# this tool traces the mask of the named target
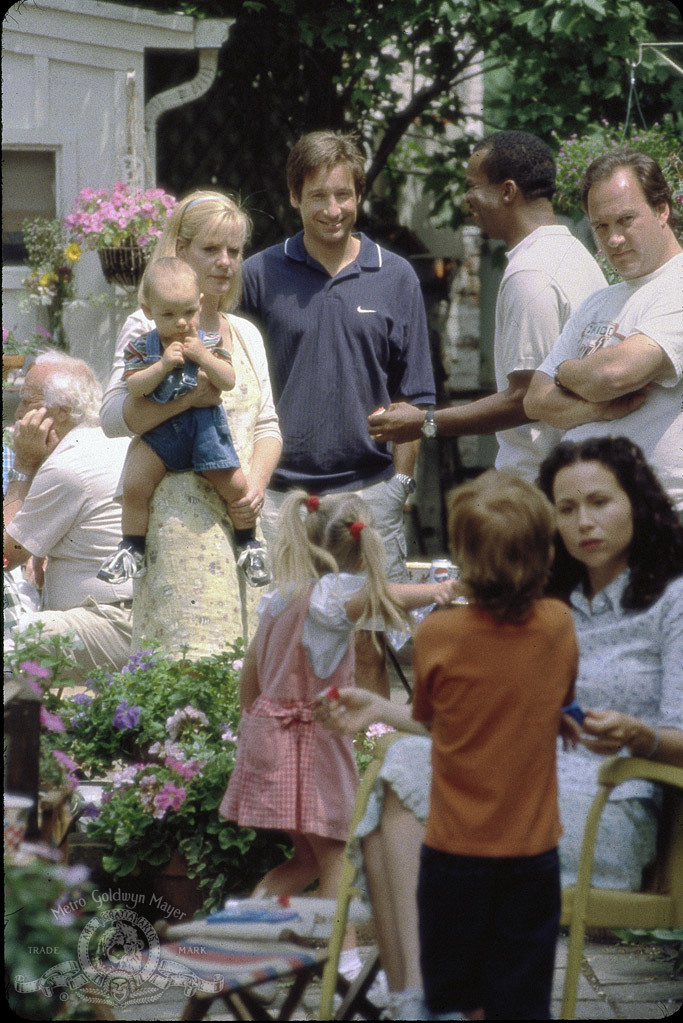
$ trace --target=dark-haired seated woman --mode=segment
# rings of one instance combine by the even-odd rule
[[[579,444],[561,443],[541,466],[539,484],[556,507],[558,539],[549,591],[570,601],[581,655],[576,697],[587,712],[577,749],[559,753],[558,764],[564,834],[560,847],[564,884],[575,881],[585,816],[596,789],[596,754],[624,753],[683,765],[683,526],[639,448],[625,438],[595,438]],[[642,869],[655,855],[658,793],[650,783],[634,781],[615,788],[602,817],[593,881],[594,885],[634,890],[640,886]]]
[[[598,755],[629,754],[683,766],[683,526],[642,452],[626,438],[603,438],[559,445],[541,465],[539,484],[557,510],[556,558],[547,592],[566,600],[572,608],[580,655],[575,697],[586,713],[583,727],[576,726],[578,746],[557,752],[562,831],[559,847],[563,887],[575,881],[586,814],[597,787]],[[359,829],[382,959],[392,990],[406,996],[396,998],[396,1019],[418,1018],[419,980],[415,893],[422,826],[427,814],[430,783],[430,739],[415,734],[391,745],[366,815]],[[634,891],[640,887],[642,870],[654,858],[660,793],[651,784],[635,780],[615,788],[603,814],[597,841],[593,885]],[[423,727],[412,720],[409,707],[384,701],[368,691],[346,689],[330,713],[334,726],[351,733],[379,720],[403,730],[421,732]]]

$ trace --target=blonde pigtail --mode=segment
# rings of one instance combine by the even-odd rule
[[[386,573],[386,558],[383,540],[375,527],[371,510],[361,498],[356,495],[345,494],[336,498],[334,507],[325,531],[324,545],[334,556],[341,570],[356,573],[363,571],[367,572],[366,603],[360,622],[367,627],[377,627],[377,622],[382,621],[389,627],[405,628],[406,615],[390,595]]]
[[[313,581],[325,572],[338,572],[337,564],[332,555],[316,542],[316,536],[324,531],[325,512],[320,501],[318,508],[308,503],[313,501],[305,491],[299,490],[289,494],[283,504],[279,515],[278,534],[272,557],[274,578],[279,588],[290,590],[294,597],[304,596]],[[322,511],[321,522],[314,521]]]
[[[377,627],[378,620],[383,621],[386,628],[404,629],[410,621],[407,612],[391,597],[386,571],[386,554],[383,540],[377,530],[372,526],[365,526],[360,533],[358,544],[363,566],[367,576],[367,602],[360,622],[370,628]]]

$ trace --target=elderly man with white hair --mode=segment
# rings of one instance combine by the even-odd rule
[[[107,438],[98,424],[102,390],[91,368],[83,361],[54,350],[39,355],[27,372],[22,388],[14,436],[15,459],[4,501],[4,565],[9,571],[32,557],[47,560],[42,587],[42,610],[19,616],[18,630],[33,622],[42,623],[44,635],[69,634],[77,636],[76,660],[85,674],[97,666],[119,670],[129,659],[132,623],[132,582],[114,585],[96,578],[102,560],[116,549],[120,539],[121,507],[114,499],[129,442],[127,438]]]

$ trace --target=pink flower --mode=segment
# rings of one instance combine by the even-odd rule
[[[117,789],[125,785],[131,785],[135,783],[138,767],[134,765],[129,765],[121,771],[114,775],[113,782],[113,788]]]
[[[48,711],[44,705],[41,705],[40,712],[40,719],[41,725],[49,731],[58,732],[64,732],[66,729],[64,724],[59,716]]]
[[[366,734],[368,738],[376,738],[384,734],[396,731],[393,727],[380,722],[375,722],[368,727]]]
[[[22,672],[35,678],[42,678],[49,679],[51,676],[51,670],[31,660],[22,662],[19,666]]]
[[[172,756],[165,757],[165,765],[179,775],[186,781],[190,781],[194,776],[201,772],[204,764],[198,761],[185,761]]]
[[[52,753],[53,757],[59,762],[62,767],[71,772],[75,772],[78,768],[77,764],[65,753],[60,750],[53,750]]]
[[[152,815],[157,819],[163,818],[168,810],[177,811],[186,799],[186,792],[184,788],[175,786],[172,782],[168,781],[154,799],[155,808]]]

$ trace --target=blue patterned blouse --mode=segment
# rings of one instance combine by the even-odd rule
[[[624,610],[621,606],[621,598],[629,576],[625,571],[590,602],[579,588],[572,593],[571,602],[580,653],[579,669],[576,686],[576,697],[584,710],[615,709],[638,718],[654,726],[683,728],[683,576],[673,580],[659,599],[645,611]],[[593,793],[596,787],[596,775],[602,759],[579,745],[576,751],[559,753],[558,766],[564,789]],[[618,786],[612,795],[617,799],[652,796],[653,788],[647,783],[638,781]]]

